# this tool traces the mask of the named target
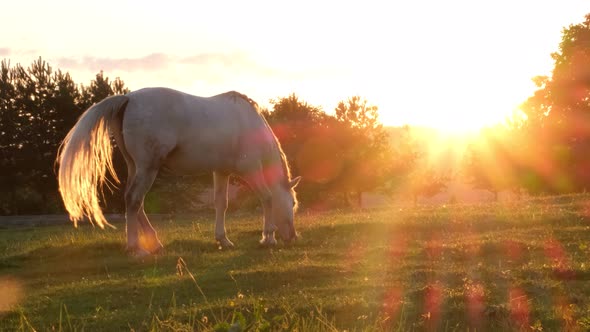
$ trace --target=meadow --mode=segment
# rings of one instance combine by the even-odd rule
[[[117,223],[118,229],[101,230],[85,224],[76,229],[70,225],[34,227],[0,227],[0,330],[13,331],[326,331],[395,331],[428,330],[451,331],[590,330],[590,195],[574,195],[478,205],[400,206],[361,211],[301,212],[296,219],[296,227],[302,236],[295,244],[268,249],[260,248],[261,216],[255,213],[228,213],[228,236],[237,246],[232,250],[219,250],[213,240],[213,213],[153,222],[166,248],[161,254],[143,260],[129,257],[124,252],[124,225]]]

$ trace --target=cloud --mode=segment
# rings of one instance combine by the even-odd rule
[[[252,54],[245,52],[204,52],[181,55],[166,53],[157,53],[136,57],[99,57],[93,56],[53,58],[52,62],[60,69],[71,72],[78,77],[103,70],[107,76],[121,77],[132,90],[148,86],[169,86],[186,92],[204,95],[212,95],[221,91],[234,90],[248,92],[256,85],[258,91],[265,91],[264,94],[249,93],[251,97],[261,101],[266,99],[269,95],[285,95],[290,92],[298,91],[302,93],[309,91],[323,96],[326,89],[334,91],[334,86],[346,84],[350,71],[336,64],[328,65],[313,62],[300,64],[294,68],[287,66],[291,62],[286,60],[281,63],[268,63]]]
[[[261,71],[271,75],[273,71],[257,63],[245,54],[241,53],[204,53],[182,57],[174,56],[162,53],[154,53],[143,57],[131,58],[120,58],[98,57],[86,56],[81,58],[69,57],[62,57],[57,59],[57,64],[61,67],[71,69],[97,71],[102,70],[107,71],[124,71],[128,72],[141,71],[155,71],[164,70],[175,65],[181,65],[197,67],[213,67],[218,66],[222,68],[243,69],[247,69]]]
[[[11,50],[8,48],[4,48],[0,47],[0,56],[9,56],[11,54]]]
[[[154,53],[143,57],[135,58],[106,58],[86,56],[81,58],[72,58],[62,57],[57,59],[57,62],[60,67],[65,67],[69,69],[78,69],[96,71],[103,70],[108,72],[111,71],[126,71],[131,72],[143,70],[158,70],[165,69],[171,62],[170,57],[162,53]]]
[[[217,63],[225,65],[231,65],[237,62],[245,62],[245,56],[239,53],[232,54],[220,53],[204,53],[190,56],[180,59],[180,62],[184,64],[203,65],[208,65]]]
[[[238,52],[220,53],[202,53],[186,56],[176,56],[163,53],[154,53],[146,56],[134,58],[118,58],[86,56],[82,57],[62,57],[56,59],[57,67],[68,70],[79,70],[95,72],[102,70],[107,73],[120,72],[165,75],[175,75],[179,73],[198,73],[201,79],[218,82],[233,76],[242,75],[264,77],[276,77],[281,75],[282,71],[261,64],[245,53]]]
[[[265,77],[275,77],[281,74],[280,70],[262,64],[245,53],[237,52],[232,53],[204,53],[186,57],[180,59],[180,63],[198,68],[200,70],[207,72],[216,72],[219,74],[223,71],[227,74],[231,75],[244,74],[254,74]]]

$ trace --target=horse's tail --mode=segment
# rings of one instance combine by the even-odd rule
[[[60,192],[66,209],[75,225],[86,215],[91,223],[95,223],[103,229],[105,224],[111,226],[106,220],[99,205],[99,195],[106,180],[106,174],[107,170],[111,173],[115,181],[120,182],[113,168],[112,157],[112,146],[109,133],[112,121],[117,121],[117,115],[119,111],[124,110],[129,100],[126,96],[119,95],[109,97],[94,105],[84,112],[78,121],[66,136],[58,152],[57,161],[59,165],[58,180]]]

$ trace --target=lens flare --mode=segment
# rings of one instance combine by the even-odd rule
[[[482,326],[482,318],[484,317],[485,303],[484,294],[485,296],[485,289],[483,285],[479,283],[475,282],[466,282],[464,285],[464,289],[466,306],[467,314],[469,322],[472,326],[477,328]]]
[[[389,256],[393,264],[397,264],[397,262],[405,257],[408,250],[408,238],[410,234],[398,232],[394,232],[391,236],[389,242],[388,253],[389,251]]]
[[[426,323],[428,330],[436,330],[436,328],[440,319],[442,302],[443,302],[443,287],[439,280],[426,286],[424,294],[424,305],[423,312],[422,316]]]
[[[431,261],[435,261],[439,260],[442,256],[443,252],[443,242],[440,235],[441,234],[433,233],[429,240],[427,242],[425,246],[425,250],[428,257]]]
[[[503,247],[505,256],[509,258],[510,260],[515,261],[519,261],[522,257],[523,248],[522,250],[522,244],[516,241],[510,239],[503,241]]]
[[[513,322],[517,325],[523,327],[529,327],[530,315],[530,309],[528,296],[526,294],[521,288],[514,287],[509,290],[509,299],[510,317]]]
[[[10,277],[0,277],[0,313],[6,312],[11,310],[15,306],[19,304],[23,296],[23,289],[21,283],[14,279]]]
[[[397,317],[400,311],[403,300],[403,289],[399,286],[394,286],[388,290],[383,296],[382,309],[382,314],[389,322],[394,321]]]
[[[566,254],[565,250],[560,242],[553,238],[551,238],[546,241],[544,246],[544,250],[546,257],[550,260],[554,275],[559,278],[564,279],[570,279],[574,277],[575,271],[571,267],[570,261]]]

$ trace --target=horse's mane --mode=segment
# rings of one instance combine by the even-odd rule
[[[273,138],[274,143],[280,157],[282,168],[285,175],[285,178],[282,184],[285,188],[289,189],[295,202],[295,208],[297,208],[298,203],[294,189],[290,186],[289,182],[291,181],[291,173],[289,165],[286,156],[278,139],[272,130],[266,119],[262,114],[257,103],[246,95],[235,91],[231,91],[221,94],[233,99],[235,101],[239,98],[249,103],[257,113],[262,119],[265,125],[271,134]]]
[[[275,145],[276,148],[280,157],[281,162],[283,170],[285,177],[284,181],[281,183],[285,189],[289,190],[294,201],[294,211],[296,211],[298,207],[298,202],[295,190],[294,190],[290,184],[291,178],[291,173],[289,165],[284,152],[278,139],[272,130],[270,126],[264,116],[259,112],[260,115],[271,134],[274,139]]]

